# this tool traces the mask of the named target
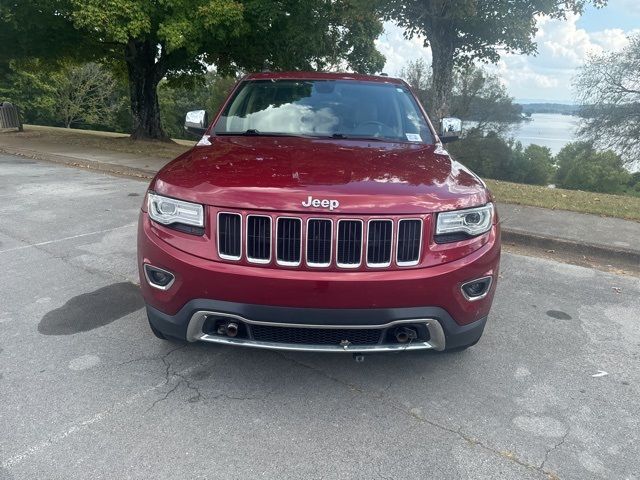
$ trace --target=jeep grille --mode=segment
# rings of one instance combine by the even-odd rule
[[[372,268],[389,268],[395,263],[394,267],[405,267],[418,265],[422,253],[423,233],[423,220],[419,218],[403,218],[399,219],[379,218],[364,219],[325,217],[299,217],[262,214],[247,214],[220,212],[217,217],[217,244],[219,257],[225,260],[242,261],[243,255],[248,263],[270,264],[275,256],[275,264],[285,267],[329,268],[333,266],[343,269]]]

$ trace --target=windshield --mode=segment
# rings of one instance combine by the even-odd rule
[[[342,80],[255,80],[244,82],[224,109],[214,128],[217,135],[280,135],[309,136],[325,138],[360,138],[422,143],[433,143],[431,132],[412,94],[402,85]]]

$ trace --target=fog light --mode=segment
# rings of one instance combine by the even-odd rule
[[[461,290],[465,298],[469,301],[473,301],[481,299],[485,297],[489,291],[492,281],[492,277],[488,276],[473,280],[465,283],[461,286]]]
[[[171,273],[165,270],[146,264],[145,263],[144,268],[145,276],[149,284],[153,287],[161,290],[165,290],[169,289],[175,280],[175,276]]]

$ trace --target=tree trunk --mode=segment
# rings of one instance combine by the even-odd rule
[[[448,116],[453,85],[453,74],[455,47],[455,32],[449,22],[440,22],[429,32],[428,39],[430,43],[432,54],[433,89],[432,96],[432,107],[429,112],[436,117],[433,120],[437,122],[444,117]]]
[[[158,60],[155,59],[159,53],[158,44],[149,40],[141,41],[130,39],[126,47],[125,55],[128,71],[131,109],[133,120],[133,131],[131,137],[133,139],[169,141],[168,137],[162,128],[157,91],[158,84],[166,72],[161,54]]]

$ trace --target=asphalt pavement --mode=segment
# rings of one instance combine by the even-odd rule
[[[498,290],[485,335],[478,345],[461,354],[413,353],[367,356],[364,363],[355,363],[349,355],[296,354],[160,341],[150,334],[137,286],[135,225],[146,182],[8,156],[0,156],[0,479],[150,478],[269,479],[449,479],[640,478],[640,279],[535,258],[504,253]]]

